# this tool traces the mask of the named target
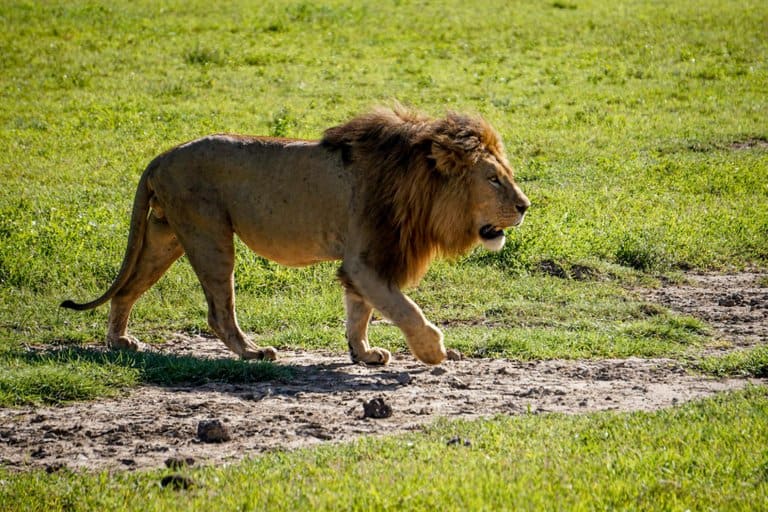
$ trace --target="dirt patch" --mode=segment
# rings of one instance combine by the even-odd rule
[[[664,283],[660,288],[652,290],[640,290],[641,294],[648,299],[675,310],[705,320],[715,331],[715,336],[723,342],[706,350],[709,354],[736,349],[748,348],[768,342],[768,273],[754,272],[746,272],[737,274],[719,274],[711,273],[687,274],[684,284],[672,283]]]
[[[764,150],[768,149],[768,142],[765,138],[759,137],[754,137],[732,142],[729,146],[730,149],[738,151],[741,150],[756,149],[760,149]]]
[[[387,368],[352,365],[345,354],[282,350],[279,363],[293,366],[296,377],[289,382],[272,382],[243,385],[215,383],[198,386],[155,387],[147,386],[130,391],[125,397],[60,407],[27,407],[19,409],[0,409],[0,464],[13,469],[43,467],[53,471],[63,468],[112,470],[162,467],[166,461],[194,461],[195,465],[232,462],[277,448],[294,448],[320,443],[347,441],[365,435],[379,435],[417,430],[439,417],[472,419],[494,415],[523,413],[654,410],[726,390],[741,389],[750,381],[743,379],[713,379],[687,373],[676,361],[661,359],[514,362],[505,360],[465,359],[427,368],[409,356],[397,356]],[[765,343],[768,326],[765,274],[752,273],[735,276],[692,275],[686,285],[668,285],[643,293],[662,304],[705,319],[736,347]],[[166,353],[216,358],[232,357],[221,342],[212,338],[178,336],[156,350]],[[205,443],[197,436],[200,423],[218,419],[231,437],[225,442]],[[391,414],[365,414],[364,403],[391,406]]]

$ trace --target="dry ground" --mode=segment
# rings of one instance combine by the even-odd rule
[[[295,378],[288,383],[274,382],[245,385],[213,384],[191,387],[141,387],[120,398],[58,407],[34,407],[0,409],[0,464],[17,469],[42,466],[54,471],[62,467],[112,470],[160,467],[168,459],[191,458],[198,464],[234,461],[272,449],[349,440],[364,435],[377,435],[416,430],[440,417],[459,418],[552,411],[574,413],[603,410],[650,410],[669,406],[722,391],[743,388],[749,381],[745,379],[718,380],[688,373],[676,361],[661,359],[514,362],[505,360],[469,359],[448,362],[438,367],[426,367],[403,355],[384,368],[351,365],[346,355],[300,351],[282,351],[280,363],[295,366]],[[768,288],[764,286],[766,274],[744,273],[735,275],[700,274],[688,276],[687,284],[666,284],[656,290],[639,292],[666,306],[704,319],[714,327],[721,346],[732,349],[763,343],[768,339]],[[157,349],[166,353],[214,357],[232,357],[221,342],[212,338],[179,336]],[[203,443],[196,438],[199,421],[217,418],[231,430],[231,440],[216,444]],[[392,416],[382,419],[364,418],[362,403],[380,396],[393,408]]]

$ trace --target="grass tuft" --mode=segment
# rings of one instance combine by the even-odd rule
[[[662,237],[648,234],[637,235],[627,234],[621,238],[615,251],[615,259],[618,264],[623,265],[642,272],[668,270],[670,266],[670,258],[664,245]]]
[[[0,366],[0,406],[13,406],[42,403],[55,404],[113,395],[124,388],[141,384],[150,384],[166,386],[179,385],[197,385],[211,382],[244,383],[290,379],[291,372],[289,368],[268,362],[249,362],[231,359],[201,359],[188,356],[167,355],[148,352],[108,352],[78,348],[68,348],[42,352],[31,352],[4,360]]]
[[[760,346],[751,349],[741,350],[722,355],[706,357],[700,360],[692,365],[699,371],[720,377],[743,377],[768,378],[768,347]]]
[[[222,58],[219,51],[215,49],[197,46],[185,54],[185,62],[192,65],[198,65],[202,66],[220,64],[222,63]]]

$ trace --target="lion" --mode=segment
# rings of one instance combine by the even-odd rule
[[[412,355],[427,365],[440,364],[447,356],[442,333],[400,289],[418,284],[433,258],[459,256],[479,244],[497,252],[505,244],[505,228],[520,225],[531,203],[516,183],[499,135],[481,117],[449,112],[444,118],[434,119],[400,106],[377,109],[326,130],[320,141],[221,134],[208,136],[178,146],[154,158],[140,177],[133,205],[127,247],[117,278],[100,298],[81,304],[66,300],[60,306],[85,311],[111,300],[106,341],[109,348],[139,350],[143,345],[127,333],[128,317],[137,299],[185,252],[204,290],[208,308],[208,323],[216,335],[240,358],[275,360],[277,353],[273,347],[258,348],[241,330],[236,319],[234,290],[235,234],[255,253],[286,266],[304,266],[323,261],[342,260],[337,276],[343,287],[346,316],[346,335],[351,361],[382,365],[390,362],[390,351],[368,345],[368,326],[374,308],[402,330]]]

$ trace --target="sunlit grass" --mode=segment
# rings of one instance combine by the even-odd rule
[[[434,115],[449,109],[481,113],[500,131],[522,187],[534,203],[523,227],[511,233],[501,254],[476,252],[457,262],[436,265],[412,296],[445,332],[448,343],[469,355],[519,358],[689,357],[710,340],[705,324],[638,300],[624,286],[653,283],[653,274],[687,268],[728,269],[767,265],[768,247],[767,9],[763,3],[716,0],[672,2],[438,2],[330,0],[320,3],[298,1],[228,2],[4,2],[0,12],[0,400],[4,404],[55,403],[106,396],[140,383],[281,378],[280,366],[83,352],[82,343],[104,339],[106,308],[81,314],[57,308],[63,298],[83,300],[99,295],[114,277],[124,250],[129,210],[139,174],[153,157],[170,146],[216,131],[308,138],[362,110],[397,99]],[[529,417],[437,426],[425,436],[375,440],[292,453],[274,453],[246,464],[194,472],[202,487],[186,495],[159,489],[157,473],[129,475],[48,474],[0,475],[0,509],[400,509],[693,509],[748,510],[767,508],[765,438],[765,395],[756,390],[656,414]],[[331,264],[290,271],[267,262],[238,247],[236,278],[240,324],[261,344],[345,350],[341,293]],[[141,339],[157,345],[174,332],[207,330],[204,298],[189,265],[183,260],[136,305],[131,328]],[[720,375],[764,375],[765,355],[757,349],[702,363],[703,370]],[[380,321],[371,327],[371,340],[392,350],[405,350],[400,331]],[[446,448],[446,436],[471,437],[471,450]],[[39,346],[66,346],[53,356]]]

